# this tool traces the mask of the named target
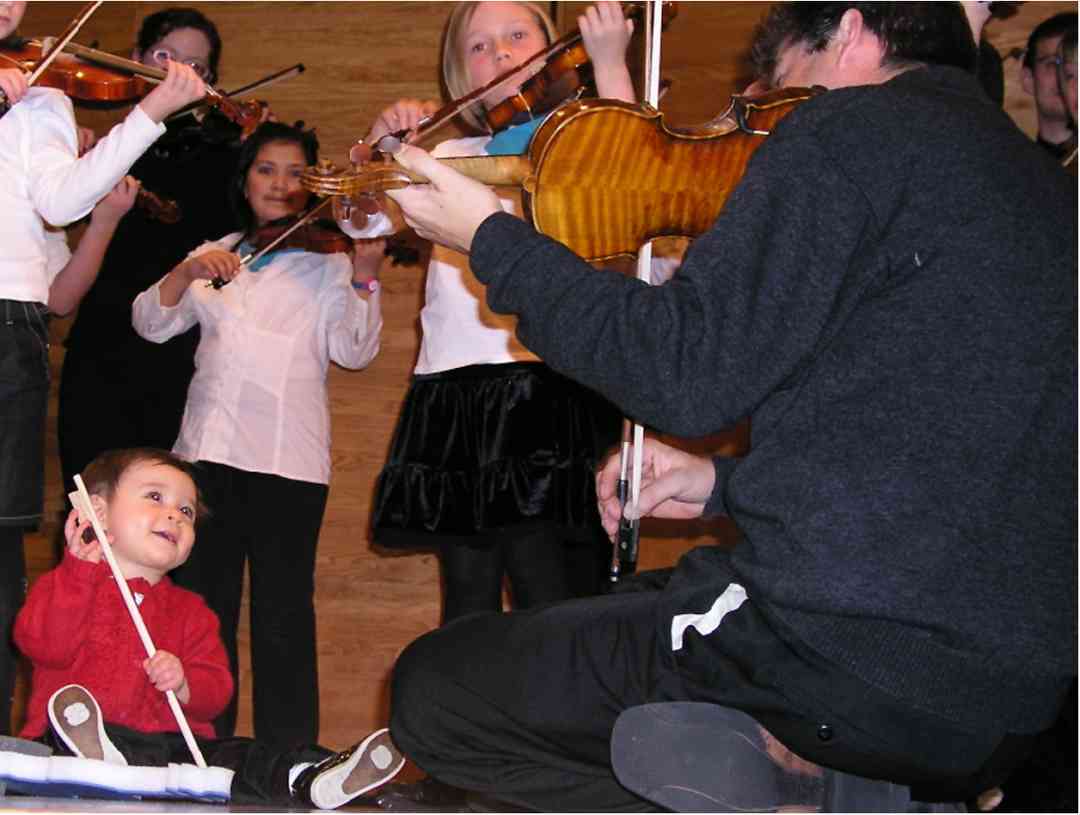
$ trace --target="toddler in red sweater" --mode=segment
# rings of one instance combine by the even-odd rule
[[[49,742],[57,751],[94,762],[0,754],[0,775],[14,789],[40,791],[39,781],[57,781],[58,764],[63,780],[148,796],[209,798],[247,803],[309,803],[331,809],[373,789],[393,777],[405,762],[385,730],[376,732],[350,750],[337,754],[315,745],[278,752],[252,739],[213,740],[212,720],[230,700],[233,684],[216,617],[198,595],[174,585],[165,574],[186,561],[194,545],[196,520],[204,513],[191,465],[164,450],[134,449],[105,452],[87,467],[83,478],[117,561],[158,650],[149,660],[87,519],[72,510],[65,525],[67,548],[61,563],[36,581],[15,623],[15,643],[33,665],[28,715],[21,736]],[[209,770],[181,766],[190,756],[164,694],[173,690],[210,766]]]

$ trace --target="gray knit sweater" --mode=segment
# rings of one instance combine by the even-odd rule
[[[881,85],[830,91],[793,111],[759,150],[713,228],[697,240],[671,283],[655,289],[613,273],[598,272],[511,216],[493,215],[480,226],[471,261],[494,310],[519,314],[519,337],[552,367],[596,389],[640,421],[671,434],[701,436],[752,416],[752,451],[738,462],[717,462],[718,480],[709,510],[729,514],[744,535],[730,560],[753,601],[818,654],[904,702],[976,730],[1031,732],[1048,726],[1077,659],[1077,187],[988,100],[971,77],[951,69],[924,67]],[[658,628],[665,639],[672,614],[706,611],[720,588],[710,583],[710,561],[728,554],[705,550],[687,556],[666,592]],[[679,657],[680,671],[707,673],[710,644],[691,630]]]

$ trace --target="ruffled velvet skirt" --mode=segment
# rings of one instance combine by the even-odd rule
[[[537,362],[469,366],[435,374],[414,376],[395,431],[388,460],[377,481],[372,513],[375,542],[384,547],[404,548],[429,544],[434,536],[471,536],[519,525],[539,522],[559,524],[570,538],[595,536],[598,523],[594,479],[595,470],[604,453],[617,441],[621,417],[608,401]]]

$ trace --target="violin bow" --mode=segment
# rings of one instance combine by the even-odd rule
[[[328,197],[309,210],[280,235],[256,252],[251,252],[243,256],[240,261],[241,265],[248,266],[257,261],[276,247],[294,232],[310,221],[325,207],[333,201],[333,197]],[[230,282],[218,277],[208,281],[207,286],[219,290]]]
[[[639,502],[643,464],[644,426],[624,417],[620,445],[620,473],[617,485],[617,494],[620,504],[620,520],[613,547],[609,576],[612,583],[617,583],[623,570],[631,573],[636,570],[640,535]],[[658,109],[661,92],[660,65],[662,26],[662,3],[658,0],[649,0],[645,17],[646,24],[645,73],[645,103]],[[638,250],[636,276],[647,284],[651,282],[652,243],[648,242]]]
[[[230,91],[223,91],[222,95],[228,98],[233,98],[260,90],[303,73],[307,69],[302,62],[273,73],[260,79]],[[206,102],[196,101],[180,109],[165,119],[167,123],[193,112],[202,107],[206,106]]]
[[[93,506],[90,495],[80,474],[75,474],[74,479],[77,490],[69,493],[69,499],[81,518],[89,520],[99,543],[103,553],[148,656],[153,657],[157,651],[125,578],[121,571],[113,553],[105,532]],[[166,692],[167,701],[196,765],[201,768],[206,768],[207,764],[199,748],[174,691],[170,690]]]
[[[84,7],[63,32],[26,81],[28,85],[33,85],[56,57],[63,53],[64,47],[70,43],[93,13],[103,4],[105,0],[96,0]]]

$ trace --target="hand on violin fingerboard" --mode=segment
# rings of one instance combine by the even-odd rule
[[[28,88],[26,75],[19,68],[0,69],[0,89],[8,105],[14,105],[24,96]]]
[[[423,100],[407,98],[403,98],[384,109],[375,120],[365,142],[370,145],[376,144],[383,136],[404,130],[415,131],[419,122],[439,109],[439,104],[432,100]]]
[[[393,158],[406,168],[416,172],[428,179],[429,183],[388,191],[387,195],[400,206],[407,224],[415,229],[419,236],[460,252],[468,253],[476,231],[484,220],[492,214],[503,211],[499,200],[492,189],[459,173],[430,156],[426,151],[411,145],[403,145]]]
[[[629,102],[635,101],[633,84],[626,62],[626,52],[635,27],[632,21],[624,17],[621,2],[597,2],[578,18],[579,30],[592,64],[598,96]]]
[[[206,85],[190,66],[174,60],[168,62],[166,78],[140,102],[139,106],[152,121],[160,123],[167,117],[181,108],[204,97],[206,93]]]

